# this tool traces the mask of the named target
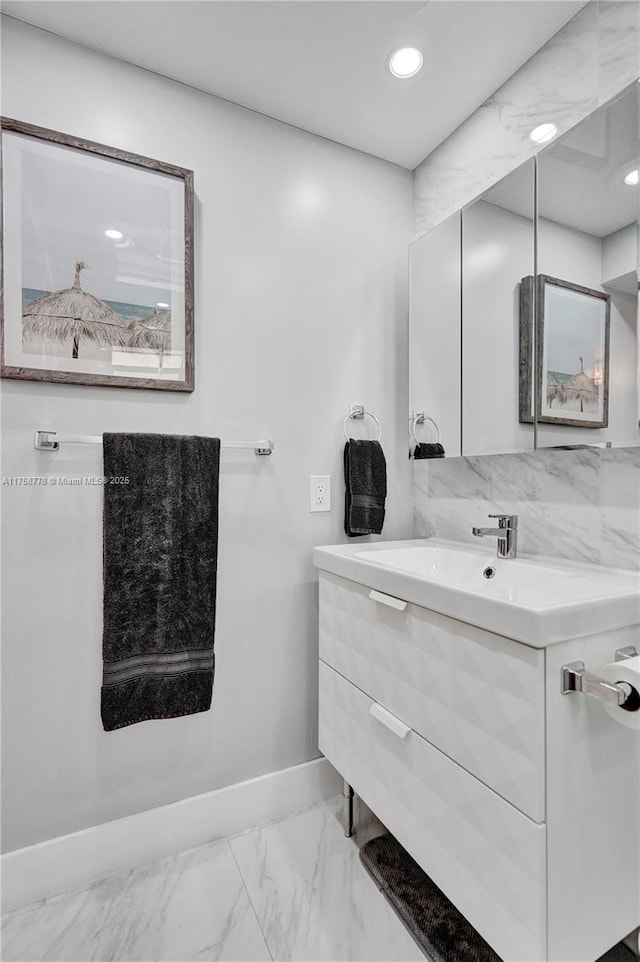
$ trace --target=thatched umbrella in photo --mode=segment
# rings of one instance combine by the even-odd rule
[[[128,329],[130,349],[143,352],[155,352],[159,354],[159,365],[162,366],[164,353],[171,348],[171,317],[170,312],[156,309],[151,315],[142,319],[134,319],[129,325]]]
[[[585,403],[592,405],[597,405],[599,390],[593,378],[589,377],[584,371],[583,357],[579,357],[581,369],[579,373],[571,377],[566,386],[566,394],[568,398],[575,399],[580,405],[580,412],[584,412]]]
[[[80,282],[80,273],[86,266],[84,262],[78,261],[75,266],[73,287],[44,295],[26,306],[22,310],[23,340],[36,338],[60,341],[72,340],[72,357],[77,359],[80,339],[87,338],[109,346],[124,346],[128,341],[128,332],[120,316],[105,303],[82,289]]]
[[[565,394],[563,384],[554,372],[548,371],[547,374],[547,404],[550,409],[552,407],[554,400],[557,400],[558,404],[563,405],[565,398]]]

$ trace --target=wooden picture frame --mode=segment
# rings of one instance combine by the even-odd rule
[[[606,428],[608,424],[610,333],[610,295],[605,293],[540,273],[534,295],[534,276],[522,278],[520,286],[520,345],[519,420],[524,423],[536,422],[589,428]],[[536,346],[536,412],[533,403],[533,351],[534,337]],[[534,331],[534,300],[537,306]]]
[[[4,378],[186,392],[194,391],[194,192],[192,170],[8,118],[0,118],[1,144],[0,222],[2,233],[2,256],[0,260],[0,374]]]

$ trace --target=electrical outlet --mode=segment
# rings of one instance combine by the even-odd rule
[[[309,507],[311,512],[321,512],[330,511],[331,505],[330,476],[310,476],[309,481]]]

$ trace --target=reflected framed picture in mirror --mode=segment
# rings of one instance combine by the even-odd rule
[[[610,315],[610,295],[605,293],[540,273],[537,287],[536,360],[537,408],[536,417],[539,422],[590,428],[604,428],[608,426]],[[520,313],[520,420],[527,423],[533,421],[533,329],[534,277],[524,277],[521,282]]]

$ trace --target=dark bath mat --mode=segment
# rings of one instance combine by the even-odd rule
[[[502,962],[502,960],[402,847],[392,835],[386,834],[368,841],[360,850],[360,859],[383,893],[406,925],[415,940],[433,962]],[[605,954],[597,962],[636,962],[633,953],[620,943]]]

